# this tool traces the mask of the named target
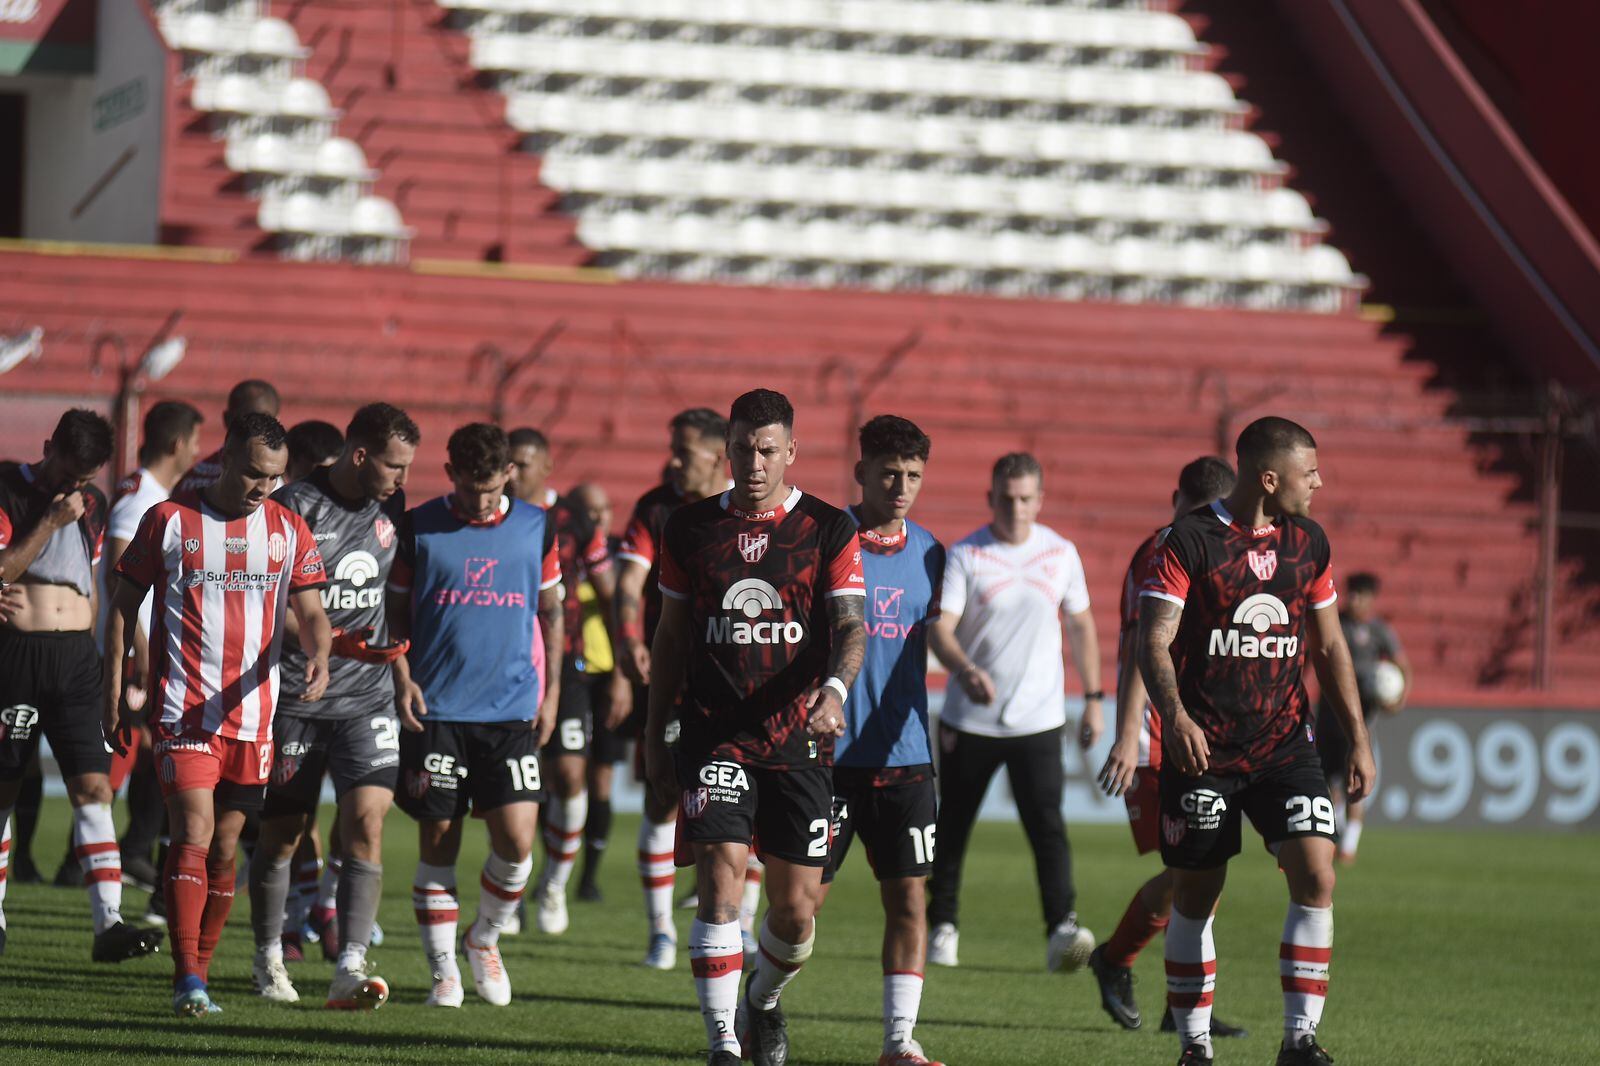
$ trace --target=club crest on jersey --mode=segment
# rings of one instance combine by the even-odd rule
[[[764,556],[768,548],[771,536],[767,533],[755,534],[739,533],[738,540],[740,553],[746,563],[755,564]]]
[[[241,554],[246,552],[249,543],[245,537],[227,537],[224,542],[225,552],[229,554]]]
[[[1247,553],[1248,562],[1250,567],[1259,580],[1266,581],[1270,580],[1276,571],[1277,561],[1275,550],[1267,550],[1259,552],[1252,550]]]
[[[274,563],[280,563],[287,556],[288,546],[286,538],[280,533],[272,533],[268,540],[268,557]]]
[[[387,549],[393,545],[395,534],[395,526],[389,518],[379,516],[374,523],[374,534],[382,548]]]
[[[199,552],[201,544],[199,538],[186,538],[183,543],[184,552],[191,554]]]

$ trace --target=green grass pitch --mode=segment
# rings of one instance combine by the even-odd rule
[[[319,960],[289,966],[304,1001],[294,1008],[267,1004],[250,992],[248,900],[241,892],[213,969],[213,990],[224,1014],[182,1021],[169,1012],[170,956],[106,966],[88,962],[87,905],[80,890],[13,884],[5,903],[11,942],[0,962],[0,1061],[7,1063],[237,1062],[639,1064],[703,1062],[704,1038],[684,951],[674,973],[639,968],[645,944],[633,856],[636,819],[619,818],[603,877],[604,903],[571,906],[572,928],[559,938],[528,932],[502,942],[516,997],[509,1008],[492,1008],[471,995],[460,1011],[425,1010],[427,976],[409,903],[416,843],[410,822],[396,812],[389,823],[382,922],[389,940],[371,956],[394,989],[393,1001],[373,1016],[321,1010],[330,967]],[[1340,873],[1330,999],[1320,1035],[1340,1064],[1600,1063],[1599,923],[1592,903],[1600,880],[1600,849],[1591,837],[1384,830],[1367,835],[1359,864]],[[1146,1031],[1122,1033],[1102,1013],[1090,974],[1048,975],[1030,856],[1017,825],[980,825],[967,863],[960,968],[930,971],[917,1035],[931,1054],[953,1065],[1174,1063],[1176,1041],[1154,1030],[1164,990],[1159,939],[1136,967]],[[878,902],[863,859],[854,854],[820,919],[816,956],[786,994],[794,1063],[828,1066],[875,1062],[881,1038]],[[1252,1033],[1218,1045],[1218,1063],[1272,1063],[1280,1035],[1277,951],[1285,899],[1281,877],[1256,842],[1234,864],[1216,927],[1219,954],[1218,1013]],[[1156,868],[1153,857],[1136,858],[1125,826],[1073,830],[1080,917],[1103,940],[1136,886]],[[50,800],[34,848],[47,877],[62,852],[66,822],[65,801]],[[460,866],[464,917],[475,907],[484,833],[474,825]],[[141,914],[145,898],[129,889],[126,912]],[[679,911],[681,939],[690,917]]]

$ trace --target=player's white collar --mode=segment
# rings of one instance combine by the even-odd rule
[[[1230,526],[1257,538],[1263,537],[1275,531],[1277,525],[1269,523],[1266,527],[1252,528],[1247,529],[1236,523],[1233,515],[1227,509],[1221,500],[1211,502],[1210,506],[1213,512],[1224,525]]]
[[[794,511],[804,494],[795,486],[782,503],[776,508],[760,512],[746,512],[734,506],[731,497],[732,489],[724,491],[719,498],[720,506],[730,514],[746,520],[757,521],[772,521],[777,520]]]

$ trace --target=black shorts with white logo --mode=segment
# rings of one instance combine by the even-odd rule
[[[313,813],[319,804],[322,776],[326,771],[332,778],[336,798],[341,798],[353,788],[371,786],[396,790],[400,764],[400,726],[393,712],[392,699],[384,698],[367,717],[328,719],[287,715],[280,709],[273,722],[275,756],[263,810],[263,817]]]
[[[1247,816],[1269,849],[1288,839],[1316,836],[1335,839],[1336,829],[1333,805],[1315,748],[1309,741],[1297,746],[1290,757],[1273,765],[1244,773],[1183,775],[1167,760],[1160,769],[1161,815],[1161,855],[1166,866],[1187,869],[1208,869],[1222,865],[1241,850],[1241,813]]]
[[[476,723],[424,720],[422,733],[402,732],[400,744],[401,779],[395,802],[408,814],[419,821],[460,819],[470,810],[479,815],[509,804],[523,802],[543,802],[544,796],[537,731],[531,722]]]
[[[590,676],[572,667],[571,663],[563,663],[556,727],[542,754],[547,763],[563,755],[588,758],[594,726],[593,704],[595,684]]]
[[[843,863],[854,838],[859,837],[878,881],[928,876],[932,869],[937,811],[936,789],[931,765],[877,769],[837,767],[833,768],[832,849],[822,880],[831,883]]]
[[[829,855],[831,836],[832,773],[828,767],[807,767],[785,770],[748,766],[725,760],[692,759],[679,755],[677,763],[681,794],[679,820],[682,839],[689,844],[756,842],[758,853],[804,866],[826,867]]]
[[[101,659],[91,632],[24,632],[0,626],[0,781],[21,779],[38,748],[41,737],[47,738],[64,780],[88,773],[109,773],[112,753],[104,738],[101,722]]]

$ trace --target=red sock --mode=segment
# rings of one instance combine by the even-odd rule
[[[234,899],[236,876],[236,870],[234,861],[220,861],[212,855],[207,857],[208,886],[200,926],[198,942],[198,963],[201,980],[208,980],[209,965],[221,935]]]
[[[207,902],[207,850],[198,846],[175,843],[169,848],[165,871],[165,900],[174,961],[176,978],[201,973],[198,944],[200,937],[201,917]]]
[[[1124,969],[1131,968],[1139,954],[1155,935],[1168,927],[1169,916],[1158,916],[1147,909],[1140,896],[1137,892],[1130,902],[1115,931],[1104,945],[1103,958],[1108,965]]]

